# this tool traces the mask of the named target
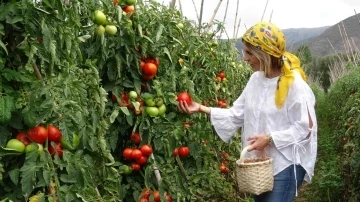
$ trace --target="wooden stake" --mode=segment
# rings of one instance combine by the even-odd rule
[[[271,23],[273,12],[273,8],[270,15],[269,23],[270,21]]]
[[[199,21],[198,34],[202,33],[201,32],[201,25],[203,13],[204,0],[202,0],[201,4],[200,17]]]
[[[182,0],[179,0],[179,7],[181,15],[183,16],[182,6],[181,1]]]
[[[267,0],[263,13],[261,20],[262,21],[263,21],[264,15],[266,11],[269,0]]]
[[[233,38],[235,38],[236,27],[237,21],[238,10],[239,4],[239,0],[237,2],[236,14],[235,15],[234,29],[233,34]]]
[[[196,14],[196,16],[198,20],[199,23],[200,20],[199,15],[195,4],[194,0],[192,0]]]
[[[227,15],[229,3],[229,0],[227,0],[227,3],[225,12],[223,21],[223,25],[225,25],[225,20]],[[220,34],[219,37],[221,37],[223,33],[223,29],[222,29]]]
[[[176,0],[172,0],[170,4],[170,8],[174,8],[176,3]]]
[[[238,37],[238,33],[241,22],[241,18],[240,18],[238,23],[235,37],[236,39]]]
[[[220,0],[215,10],[214,11],[212,18],[211,17],[210,21],[208,25],[208,28],[210,28],[216,15],[216,13],[217,13],[220,6],[223,0]]]

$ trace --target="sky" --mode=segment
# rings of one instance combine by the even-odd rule
[[[263,20],[265,21],[269,21],[271,16],[271,22],[278,26],[280,29],[295,28],[310,28],[334,25],[342,20],[354,15],[355,15],[354,8],[358,14],[360,11],[360,0],[268,0],[268,5],[267,5]],[[262,19],[267,0],[239,0],[237,23],[241,17],[241,22],[237,37],[240,37],[245,31],[249,27]],[[181,1],[183,15],[190,19],[198,21],[197,20],[196,14],[193,2],[194,1],[198,12],[200,14],[201,0],[177,0],[176,6],[179,10],[179,1]],[[225,22],[226,29],[229,37],[233,39],[234,31],[234,25],[237,7],[237,0],[229,0],[229,4]],[[203,18],[202,22],[209,22],[220,0],[204,0]],[[222,22],[223,21],[226,9],[227,0],[223,0],[216,15],[215,19]],[[171,0],[155,0],[168,6]]]

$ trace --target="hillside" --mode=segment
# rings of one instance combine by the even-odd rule
[[[330,41],[334,48],[338,52],[345,52],[344,41],[341,35],[339,27],[340,26],[343,33],[343,24],[346,31],[346,33],[351,42],[355,44],[358,50],[360,47],[360,23],[358,18],[360,18],[360,14],[350,17],[332,26],[327,29],[320,35],[316,37],[310,39],[306,41],[303,41],[294,45],[294,47],[298,47],[301,44],[306,44],[309,48],[313,56],[323,56],[330,55],[335,53],[329,42]]]

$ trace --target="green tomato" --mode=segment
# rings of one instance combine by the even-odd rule
[[[6,147],[7,148],[15,150],[19,152],[24,152],[25,148],[25,144],[20,141],[21,140],[14,139],[10,139],[7,144]]]
[[[101,25],[100,25],[96,28],[95,33],[96,35],[100,35],[99,36],[104,34],[105,32],[105,28]]]
[[[25,153],[28,153],[34,150],[37,150],[39,153],[43,151],[43,145],[41,144],[37,144],[37,146],[33,143],[28,145],[25,147]]]
[[[183,29],[184,27],[185,26],[181,23],[178,23],[177,26],[178,28]]]
[[[164,115],[166,111],[166,107],[164,104],[162,105],[159,107],[158,106],[158,111],[159,111],[158,115]]]
[[[126,0],[126,4],[129,5],[134,5],[136,2],[136,0]]]
[[[117,31],[117,30],[116,26],[112,25],[106,25],[105,29],[106,33],[112,36],[116,35]]]
[[[150,98],[146,99],[145,98],[145,102],[146,106],[153,107],[157,104],[155,103],[154,99]]]
[[[69,151],[73,151],[77,149],[79,145],[80,141],[78,136],[74,133],[72,136],[70,135],[67,141],[63,136],[60,140],[60,142],[63,148],[69,150]]]
[[[136,92],[134,91],[130,91],[129,94],[130,99],[131,99],[135,100],[137,97],[138,96]]]
[[[163,105],[164,103],[162,98],[156,98],[155,101],[157,107],[159,107]]]
[[[122,165],[119,169],[121,174],[122,172],[123,174],[128,175],[132,173],[132,171],[131,167],[126,165]]]
[[[100,10],[96,10],[94,14],[94,22],[99,25],[105,25],[107,22],[106,15],[101,11]]]
[[[155,117],[159,115],[159,109],[156,107],[145,107],[145,110],[148,115],[152,117]]]

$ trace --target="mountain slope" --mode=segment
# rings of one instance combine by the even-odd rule
[[[337,53],[338,52],[345,52],[344,41],[342,35],[341,37],[340,28],[344,36],[343,25],[345,29],[350,42],[356,46],[359,51],[360,47],[360,23],[358,18],[360,18],[360,14],[350,17],[332,26],[327,29],[320,35],[314,38],[312,38],[307,41],[302,43],[308,46],[313,56],[324,56],[328,55],[335,54],[335,52],[331,46],[329,42],[330,41]],[[293,46],[297,47],[301,44],[299,42]]]

